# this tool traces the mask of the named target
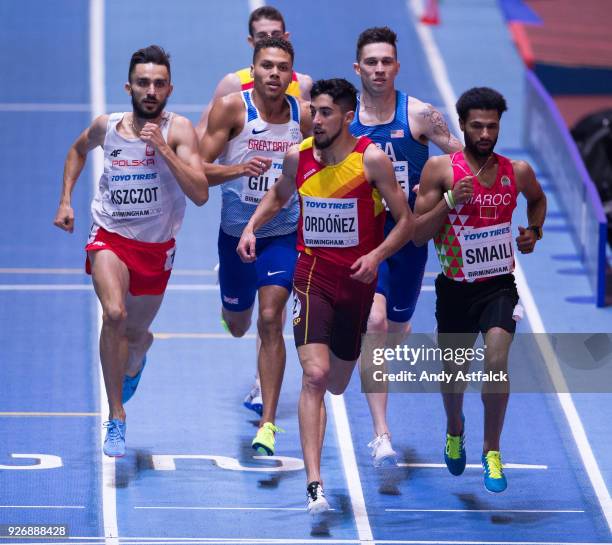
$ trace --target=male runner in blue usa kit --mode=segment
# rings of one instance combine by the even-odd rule
[[[430,105],[395,89],[395,79],[401,66],[397,58],[396,33],[387,27],[375,27],[364,30],[358,38],[354,69],[361,79],[361,89],[357,111],[350,131],[356,136],[366,135],[385,151],[394,164],[396,178],[404,190],[411,209],[414,208],[420,175],[429,153],[428,143],[432,142],[446,153],[462,150],[462,143],[451,134],[442,115]],[[380,265],[375,297],[368,321],[368,334],[380,336],[378,341],[389,346],[398,344],[411,332],[410,320],[414,312],[421,285],[427,258],[427,246],[417,247],[410,242]],[[375,466],[396,465],[396,454],[391,445],[391,437],[386,418],[388,392],[366,393],[374,427],[374,439],[369,444]],[[391,215],[386,215],[385,236],[393,229],[395,223]]]

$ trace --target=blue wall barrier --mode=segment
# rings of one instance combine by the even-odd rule
[[[569,221],[573,238],[587,272],[590,283],[595,293],[597,306],[603,307],[606,303],[606,244],[607,222],[603,207],[595,186],[586,169],[575,144],[554,102],[534,73],[528,70],[526,74],[526,118],[524,140],[526,146],[535,157],[550,179]]]

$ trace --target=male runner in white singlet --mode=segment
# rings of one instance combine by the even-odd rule
[[[211,110],[207,130],[200,143],[200,150],[211,185],[221,184],[222,196],[221,224],[219,234],[219,275],[223,319],[232,335],[242,337],[250,326],[254,300],[258,295],[259,309],[257,328],[262,343],[257,358],[263,401],[263,411],[259,430],[252,442],[253,448],[263,454],[273,455],[275,446],[275,417],[286,360],[282,315],[291,290],[296,257],[296,233],[299,210],[297,195],[290,199],[276,217],[256,232],[259,258],[256,263],[243,263],[235,252],[241,235],[261,199],[280,177],[284,155],[291,146],[300,142],[312,131],[308,105],[285,93],[292,78],[294,53],[290,42],[277,38],[267,38],[256,43],[253,59],[254,88],[219,98]]]
[[[98,146],[104,149],[104,170],[91,206],[93,225],[87,246],[86,270],[91,273],[95,291],[102,307],[103,319],[100,341],[100,355],[109,405],[109,419],[105,424],[107,432],[103,448],[105,455],[119,457],[125,454],[126,415],[123,405],[134,393],[146,361],[146,353],[154,340],[149,327],[159,309],[171,271],[175,252],[175,237],[183,221],[186,194],[198,207],[208,200],[208,186],[198,153],[196,132],[188,119],[163,110],[172,91],[169,57],[161,47],[154,45],[136,51],[132,56],[125,87],[132,100],[132,111],[98,116],[70,148],[65,162],[62,193],[54,225],[71,233],[74,227],[74,212],[71,206],[71,195],[89,152]]]

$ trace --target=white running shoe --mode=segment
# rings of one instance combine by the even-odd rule
[[[262,397],[260,384],[259,380],[256,380],[252,387],[250,391],[244,399],[243,405],[247,408],[255,412],[260,416],[262,415],[263,411],[263,401]]]
[[[397,454],[393,449],[391,442],[389,433],[385,433],[378,436],[368,444],[368,447],[372,449],[371,455],[373,459],[373,465],[376,467],[393,467],[397,466]]]
[[[322,486],[318,481],[310,482],[307,487],[307,510],[309,515],[317,515],[325,512],[329,510],[330,506],[325,496]]]

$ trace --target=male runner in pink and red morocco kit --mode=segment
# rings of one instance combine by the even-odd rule
[[[546,198],[530,165],[524,161],[511,160],[493,152],[498,137],[502,113],[507,109],[504,97],[493,89],[483,87],[469,89],[459,99],[456,106],[465,140],[465,151],[429,158],[423,170],[415,210],[421,228],[415,238],[415,244],[423,244],[433,237],[443,273],[436,278],[436,314],[439,344],[444,347],[471,347],[481,331],[485,342],[485,371],[507,373],[508,355],[516,325],[513,319],[513,310],[519,299],[513,274],[514,260],[511,221],[518,193],[522,193],[527,201],[528,228],[518,227],[517,248],[523,254],[531,253],[541,236],[546,212]],[[485,488],[492,492],[502,492],[507,486],[500,455],[500,438],[509,396],[509,383],[484,382],[482,393],[484,408],[484,442],[482,456]],[[447,467],[453,475],[463,474],[466,463],[464,440],[463,395],[465,383],[457,383],[455,388],[442,391],[447,420],[447,430],[444,456]],[[446,371],[455,374],[457,367],[450,363]]]
[[[146,360],[146,353],[154,340],[149,328],[160,306],[171,271],[175,252],[175,237],[183,220],[186,194],[198,207],[208,201],[208,184],[199,156],[195,130],[188,119],[163,110],[172,91],[169,56],[160,46],[152,45],[135,52],[131,58],[125,89],[132,99],[132,111],[99,116],[81,134],[70,148],[65,162],[62,193],[54,225],[71,233],[74,227],[74,212],[71,206],[71,194],[85,163],[88,152],[100,145],[104,151],[104,170],[91,206],[93,225],[87,245],[86,270],[91,273],[95,292],[102,306],[103,320],[100,341],[100,356],[109,405],[109,417],[103,449],[106,455],[118,457],[125,455],[126,414],[123,405],[134,394]]]

